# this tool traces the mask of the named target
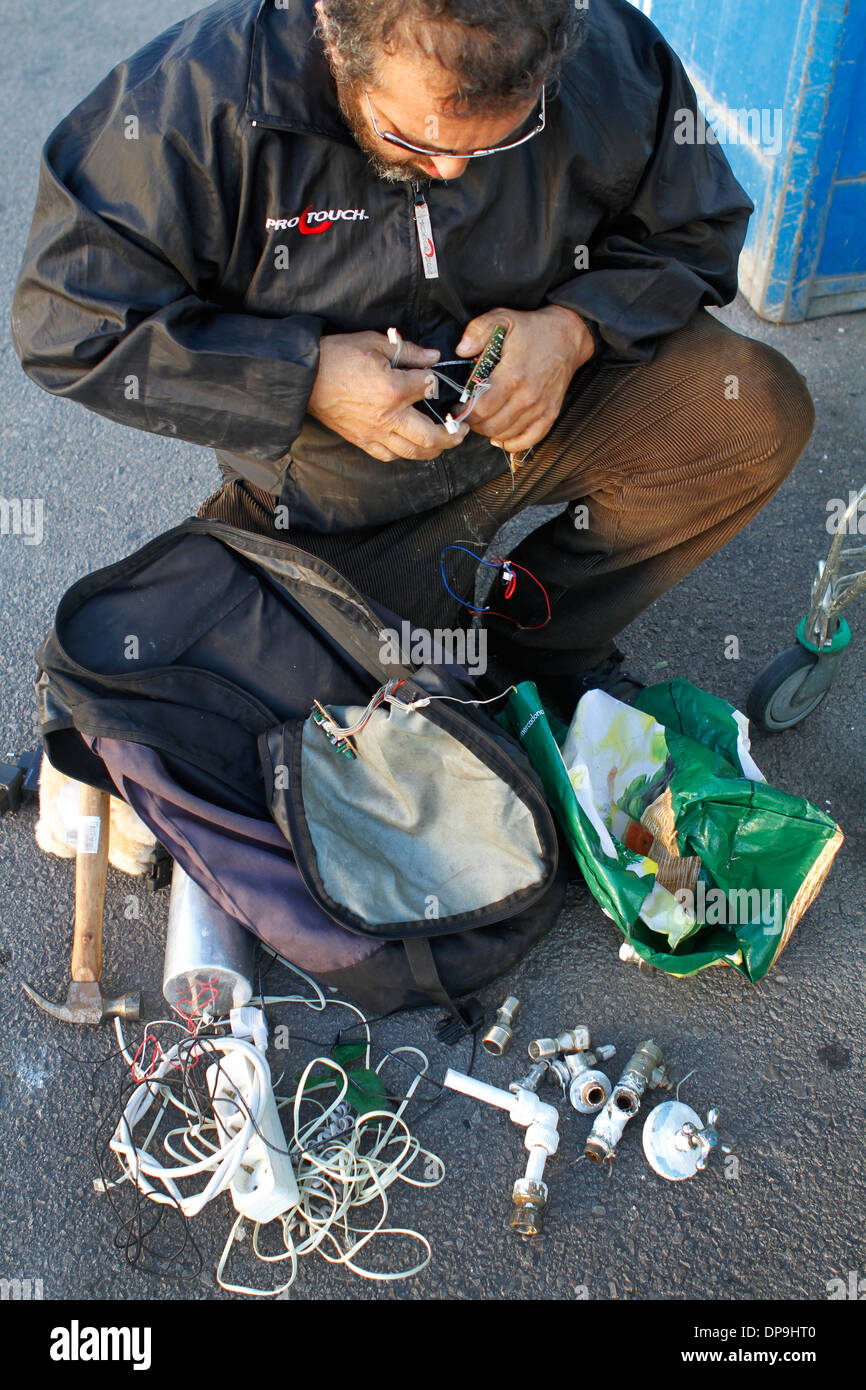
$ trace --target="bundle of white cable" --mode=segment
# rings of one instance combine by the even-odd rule
[[[241,1163],[247,1147],[260,1125],[271,1087],[270,1069],[265,1057],[255,1046],[232,1036],[198,1039],[191,1033],[168,1051],[154,1073],[136,1088],[125,1108],[110,1144],[129,1178],[154,1202],[175,1205],[187,1218],[197,1215],[207,1203],[229,1186]],[[206,1129],[217,1133],[216,1122],[192,1111],[169,1090],[158,1085],[161,1079],[192,1052],[204,1050],[209,1054],[241,1053],[253,1067],[254,1083],[241,1129],[224,1148],[205,1139]],[[194,1122],[171,1132],[165,1142],[166,1150],[178,1159],[178,1166],[166,1168],[146,1149],[169,1103],[194,1117]],[[159,1097],[163,1102],[155,1123],[143,1145],[135,1146],[133,1131]],[[207,1174],[211,1177],[197,1194],[184,1197],[177,1181]],[[183,1132],[186,1147],[196,1156],[190,1159],[175,1153],[169,1142],[172,1136]],[[209,1151],[202,1156],[193,1146],[199,1142]],[[161,1182],[166,1192],[159,1192],[153,1182]]]
[[[329,1140],[315,1151],[310,1147],[344,1099],[350,1079],[342,1068],[329,1057],[314,1058],[304,1070],[294,1096],[281,1098],[280,1105],[293,1107],[293,1132],[289,1147],[295,1161],[300,1200],[295,1208],[280,1218],[284,1250],[276,1255],[264,1255],[259,1247],[259,1223],[254,1224],[252,1248],[259,1259],[271,1262],[290,1261],[290,1276],[284,1284],[269,1291],[224,1281],[224,1268],[243,1217],[236,1219],[217,1267],[219,1285],[231,1292],[277,1296],[287,1291],[296,1278],[299,1258],[317,1251],[327,1262],[342,1265],[360,1277],[383,1281],[407,1278],[421,1271],[431,1259],[431,1247],[425,1236],[410,1228],[385,1226],[389,1208],[387,1189],[397,1180],[415,1187],[435,1187],[446,1175],[440,1157],[421,1147],[401,1116],[428,1065],[426,1056],[414,1047],[393,1049],[393,1053],[413,1052],[423,1061],[423,1069],[416,1077],[396,1112],[374,1110],[358,1117],[351,1132]],[[356,1257],[375,1237],[402,1236],[423,1245],[424,1257],[410,1268],[382,1272],[360,1266]],[[337,1098],[309,1124],[300,1125],[300,1107],[311,1098],[304,1094],[308,1079],[317,1065],[332,1069],[340,1081]],[[382,1205],[374,1226],[355,1225],[350,1215],[376,1201]],[[409,1170],[418,1158],[426,1159],[425,1177],[410,1175]]]
[[[293,1095],[276,1097],[279,1108],[292,1107],[292,1135],[286,1146],[297,1171],[298,1204],[278,1219],[283,1248],[278,1254],[264,1254],[259,1245],[260,1222],[253,1223],[252,1250],[265,1263],[290,1262],[288,1281],[269,1290],[226,1282],[222,1275],[245,1216],[236,1217],[217,1266],[217,1280],[226,1291],[259,1296],[284,1295],[297,1277],[299,1257],[316,1251],[328,1262],[345,1266],[361,1277],[384,1281],[407,1278],[423,1270],[432,1256],[428,1240],[414,1229],[385,1226],[389,1208],[387,1191],[397,1180],[414,1187],[435,1187],[446,1176],[442,1161],[412,1136],[402,1114],[429,1066],[427,1056],[416,1047],[394,1047],[390,1055],[413,1053],[422,1063],[396,1111],[378,1110],[357,1117],[353,1129],[334,1138],[321,1138],[348,1093],[350,1077],[332,1057],[316,1057],[306,1066]],[[190,1218],[232,1183],[251,1138],[258,1133],[271,1088],[270,1068],[263,1053],[250,1043],[229,1035],[197,1037],[191,1032],[165,1054],[157,1069],[132,1092],[110,1144],[123,1169],[123,1180],[133,1181],[150,1200],[174,1206]],[[159,1085],[168,1072],[191,1060],[196,1048],[206,1056],[237,1051],[249,1059],[254,1071],[254,1083],[241,1128],[231,1142],[220,1147],[217,1120],[181,1100],[170,1087]],[[376,1237],[405,1237],[423,1245],[424,1257],[410,1268],[382,1272],[359,1266],[356,1256]],[[329,1004],[351,1009],[362,1020],[366,1036],[365,1066],[369,1068],[370,1033],[365,1017],[353,1004],[325,999],[317,984],[295,967],[290,967],[308,982],[316,996],[272,996],[256,1001],[264,1005],[298,1003],[322,1012]],[[185,1113],[187,1123],[169,1131],[162,1146],[176,1164],[166,1168],[148,1149],[170,1104]],[[306,1089],[315,1067],[333,1070],[337,1081],[337,1097],[325,1108]],[[158,1099],[163,1102],[143,1143],[135,1144],[134,1131]],[[355,1225],[357,1211],[377,1202],[382,1208],[373,1226]],[[184,1197],[180,1182],[209,1175],[200,1191]],[[303,1104],[320,1105],[320,1113],[302,1125],[300,1111]],[[419,1157],[427,1160],[423,1177],[408,1173]],[[131,1064],[118,1020],[114,1020],[121,1049]],[[180,1135],[185,1154],[171,1142]],[[380,1074],[388,1057],[375,1070]]]

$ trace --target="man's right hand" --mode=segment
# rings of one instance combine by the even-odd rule
[[[390,367],[395,349],[384,335],[370,331],[359,333],[322,336],[318,374],[307,407],[309,413],[351,443],[385,463],[397,459],[428,459],[461,443],[468,432],[468,425],[460,425],[455,435],[414,408],[413,403],[434,396],[436,379],[428,369],[438,361],[441,353],[403,341],[397,368]]]

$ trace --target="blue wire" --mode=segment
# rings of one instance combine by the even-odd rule
[[[470,555],[477,563],[486,565],[493,568],[500,568],[503,564],[503,560],[491,561],[478,556],[467,547],[457,544],[451,544],[443,548],[440,554],[440,568],[442,580],[448,594],[471,611],[477,613],[485,613],[490,611],[490,605],[480,608],[470,604],[458,596],[449,586],[445,572],[444,561],[444,554],[449,550],[454,549]]]

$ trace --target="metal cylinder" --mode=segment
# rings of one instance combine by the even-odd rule
[[[564,1054],[588,1050],[591,1042],[589,1030],[583,1025],[562,1033],[555,1038],[539,1038],[530,1043],[528,1049],[529,1058],[535,1062],[548,1059]]]
[[[511,1045],[513,1038],[513,1023],[519,1008],[519,999],[514,996],[508,996],[498,1010],[494,1024],[484,1035],[482,1039],[482,1046],[491,1056],[502,1056]]]
[[[216,904],[175,861],[172,880],[163,980],[163,994],[168,1004],[187,1016],[197,1016],[206,1012],[215,1017],[226,1017],[231,1009],[246,1004],[252,996],[256,940],[251,933]]]
[[[514,1232],[523,1236],[534,1236],[540,1234],[543,1228],[543,1216],[548,1200],[548,1190],[545,1182],[524,1178],[515,1181],[512,1198],[512,1213],[510,1225]]]

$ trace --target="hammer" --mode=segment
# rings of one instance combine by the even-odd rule
[[[106,999],[101,990],[103,917],[109,841],[109,795],[82,783],[80,790],[76,851],[75,915],[71,970],[72,978],[65,1002],[58,1005],[46,1000],[25,983],[22,987],[42,1009],[61,1021],[76,1024],[98,1024],[111,1014],[127,1019],[138,1019],[140,1014],[140,993],[126,994],[114,999]]]

